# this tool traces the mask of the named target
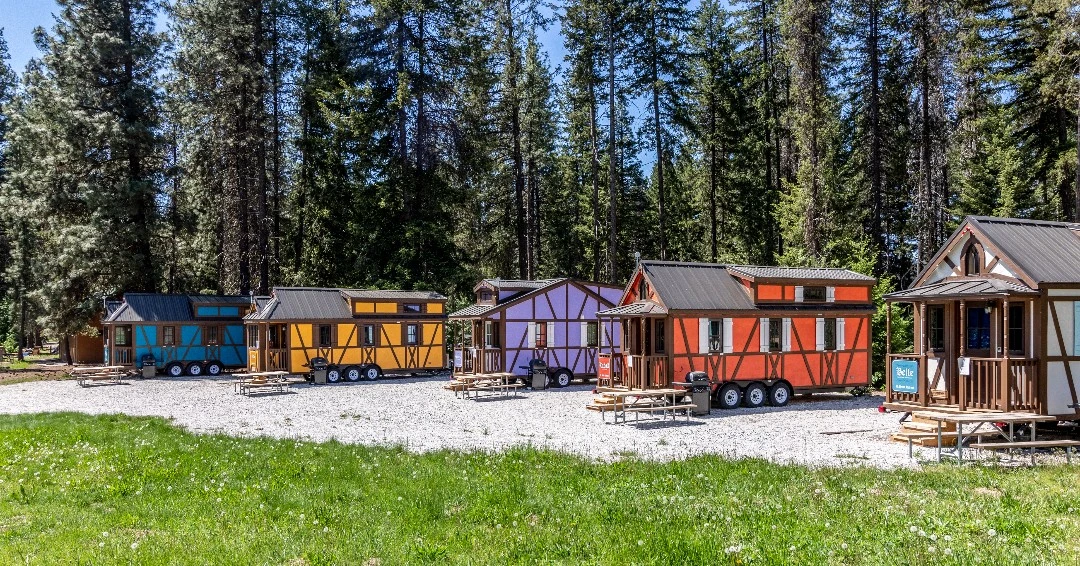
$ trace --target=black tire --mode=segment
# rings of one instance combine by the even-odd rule
[[[348,366],[342,372],[345,380],[349,382],[356,382],[360,380],[362,376],[362,372],[360,368],[356,366]]]
[[[369,381],[373,381],[376,380],[382,376],[382,370],[378,365],[372,364],[364,367],[362,373],[363,378]]]
[[[209,376],[215,377],[220,375],[223,371],[224,367],[221,361],[215,360],[211,360],[206,364],[205,369],[205,374]]]
[[[743,392],[743,403],[746,408],[757,408],[763,406],[767,401],[768,397],[766,388],[761,382],[754,382],[746,386]]]
[[[559,369],[552,374],[550,380],[550,384],[556,388],[563,388],[569,386],[572,380],[573,376],[569,370],[563,369]]]
[[[328,383],[332,384],[336,384],[342,382],[342,374],[341,369],[337,366],[332,365],[327,367],[327,374],[326,378]]]
[[[716,402],[719,408],[724,409],[733,409],[739,406],[742,399],[742,390],[736,383],[728,383],[720,388],[716,395]]]
[[[181,363],[177,362],[171,362],[165,366],[165,374],[170,377],[179,377],[183,375],[185,371],[184,367]]]
[[[203,375],[204,371],[203,364],[200,362],[191,362],[186,365],[185,373],[190,376],[199,376]]]
[[[786,406],[791,400],[793,393],[791,386],[787,382],[781,381],[772,385],[768,390],[768,401],[771,406]]]

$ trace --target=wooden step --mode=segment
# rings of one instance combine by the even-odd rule
[[[901,432],[905,431],[916,432],[937,432],[938,426],[936,422],[927,423],[923,422],[904,422],[901,426]],[[945,423],[942,429],[943,432],[955,432],[955,423]]]

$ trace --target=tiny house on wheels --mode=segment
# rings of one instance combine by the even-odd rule
[[[126,293],[122,302],[111,311],[102,323],[104,342],[104,361],[108,365],[140,367],[144,356],[152,355],[156,366],[170,376],[210,374],[216,376],[227,368],[244,367],[243,319],[250,307],[250,298],[241,296],[155,294],[151,293]]]
[[[992,411],[1038,413],[1072,421],[1080,416],[1080,224],[986,217],[967,217],[907,289],[885,296],[890,305],[887,321],[888,367],[886,374],[886,408],[907,412],[927,406],[946,411]],[[892,353],[891,324],[893,302],[912,306],[914,325],[914,350],[909,353]]]
[[[618,329],[609,322],[605,327],[596,317],[597,311],[614,306],[623,292],[619,287],[564,278],[539,280],[484,279],[475,286],[476,304],[448,315],[456,325],[458,341],[454,348],[454,372],[458,374],[511,373],[523,376],[528,372],[524,367],[533,359],[542,359],[546,363],[552,386],[565,387],[575,378],[587,379],[596,376],[596,356],[601,345],[614,343],[618,338]]]
[[[621,353],[610,351],[600,353],[600,383],[619,381],[625,386],[640,389],[667,387],[694,371],[707,373],[718,405],[724,409],[737,406],[786,405],[793,392],[835,391],[869,384],[871,369],[872,278],[846,269],[767,267],[660,261],[642,261],[632,276],[617,307],[597,313],[601,320],[611,320],[621,327]]]
[[[307,374],[312,358],[324,358],[328,361],[327,378],[328,382],[372,380],[384,375],[446,369],[445,336],[445,297],[438,293],[423,291],[371,290],[327,288],[275,288],[271,297],[256,297],[254,301],[256,310],[245,318],[247,333],[248,369],[252,371],[285,371],[291,374]]]

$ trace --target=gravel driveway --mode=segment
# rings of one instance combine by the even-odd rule
[[[235,394],[231,378],[136,379],[121,385],[97,385],[81,389],[74,381],[31,382],[0,387],[0,413],[67,411],[163,416],[194,432],[218,432],[242,436],[263,436],[384,445],[398,444],[415,451],[444,449],[501,449],[509,446],[530,444],[599,459],[614,459],[629,456],[665,460],[709,452],[735,458],[751,457],[816,466],[864,465],[882,468],[917,466],[907,455],[907,445],[888,442],[886,437],[898,429],[898,415],[878,412],[882,397],[816,396],[808,400],[796,399],[788,407],[713,411],[710,416],[691,419],[691,423],[653,420],[614,425],[601,423],[600,413],[585,410],[592,397],[592,386],[573,386],[560,390],[528,391],[516,399],[464,400],[443,389],[447,376],[428,378],[390,378],[374,382],[323,386],[299,385],[290,393],[246,397]]]

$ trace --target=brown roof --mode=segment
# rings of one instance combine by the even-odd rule
[[[1021,284],[994,278],[973,278],[969,279],[951,279],[888,294],[885,299],[895,301],[901,301],[915,299],[953,298],[992,296],[1035,295],[1039,292]]]

